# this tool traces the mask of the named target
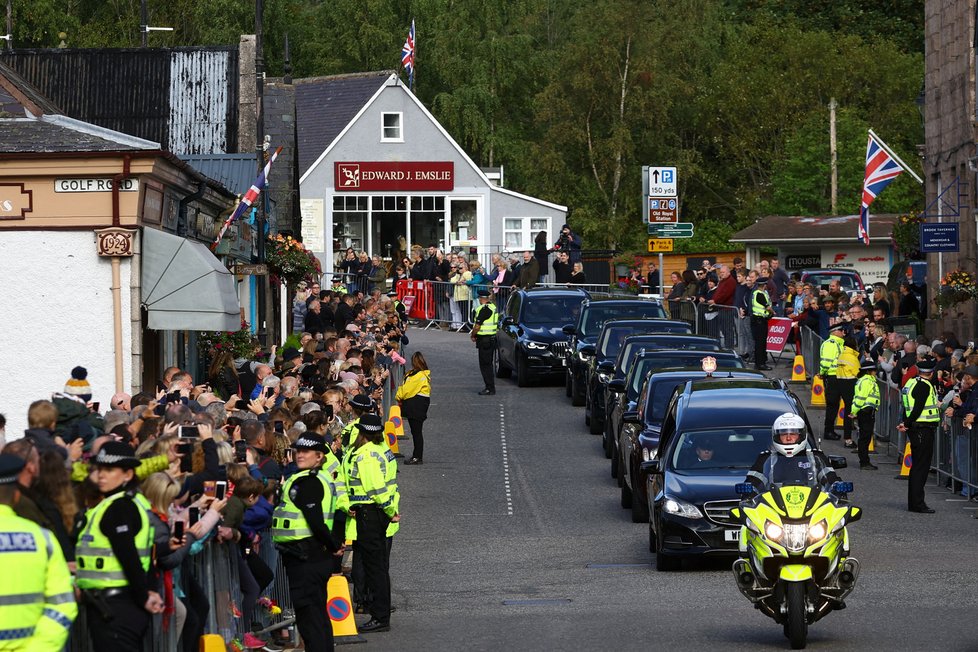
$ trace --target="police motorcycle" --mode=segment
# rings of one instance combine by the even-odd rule
[[[811,449],[805,440],[804,420],[794,415],[781,415],[772,430],[773,450],[764,467],[766,483],[760,492],[756,482],[741,483],[735,488],[743,497],[740,507],[732,510],[732,515],[743,523],[739,539],[740,558],[735,561],[732,568],[738,589],[760,611],[782,625],[793,650],[806,647],[808,627],[834,610],[845,609],[845,599],[852,591],[859,575],[859,562],[849,555],[848,524],[861,519],[861,509],[850,505],[846,495],[854,489],[851,482],[834,482],[826,490],[821,481],[819,467],[822,454]],[[801,441],[796,444],[779,443],[779,426],[785,426],[786,417],[793,417],[801,423],[800,434],[795,424],[787,424]],[[845,466],[844,459],[832,458],[832,464]]]

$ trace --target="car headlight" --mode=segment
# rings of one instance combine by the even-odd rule
[[[698,519],[702,518],[702,514],[696,506],[681,500],[674,498],[666,498],[663,505],[663,509],[667,513],[690,519]]]
[[[765,535],[769,540],[777,542],[782,538],[784,531],[782,527],[770,521],[766,521],[764,531]]]
[[[610,380],[611,376],[610,374],[602,372],[598,372],[597,377],[600,383],[606,383]]]
[[[642,455],[643,461],[649,461],[655,458],[655,452],[647,448],[642,447]]]
[[[534,350],[544,350],[548,349],[548,345],[546,344],[530,341],[526,342],[527,348]]]
[[[823,519],[810,528],[808,534],[809,542],[813,543],[821,540],[825,538],[827,534],[827,522]]]

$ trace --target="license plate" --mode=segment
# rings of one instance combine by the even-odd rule
[[[724,542],[739,542],[740,534],[740,530],[736,529],[732,530],[729,529],[724,531]]]

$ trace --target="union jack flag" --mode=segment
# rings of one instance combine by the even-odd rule
[[[251,208],[258,198],[261,192],[264,188],[272,165],[283,148],[280,146],[274,152],[254,182],[242,198],[239,204],[233,213],[225,220],[220,231],[211,247],[212,250],[215,250],[229,226],[235,222],[246,210]]]
[[[882,190],[898,176],[903,172],[903,168],[877,139],[874,134],[870,133],[868,141],[864,182],[858,231],[858,238],[866,245],[870,245],[869,224],[869,207]]]
[[[409,84],[413,91],[415,55],[415,22],[412,20],[408,36],[402,48],[401,63],[403,67],[408,74],[409,78]]]

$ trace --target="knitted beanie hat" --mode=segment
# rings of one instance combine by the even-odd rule
[[[64,388],[64,393],[68,395],[76,397],[85,401],[91,400],[92,395],[91,388],[87,380],[87,369],[78,365],[71,372],[71,377],[66,384]]]

